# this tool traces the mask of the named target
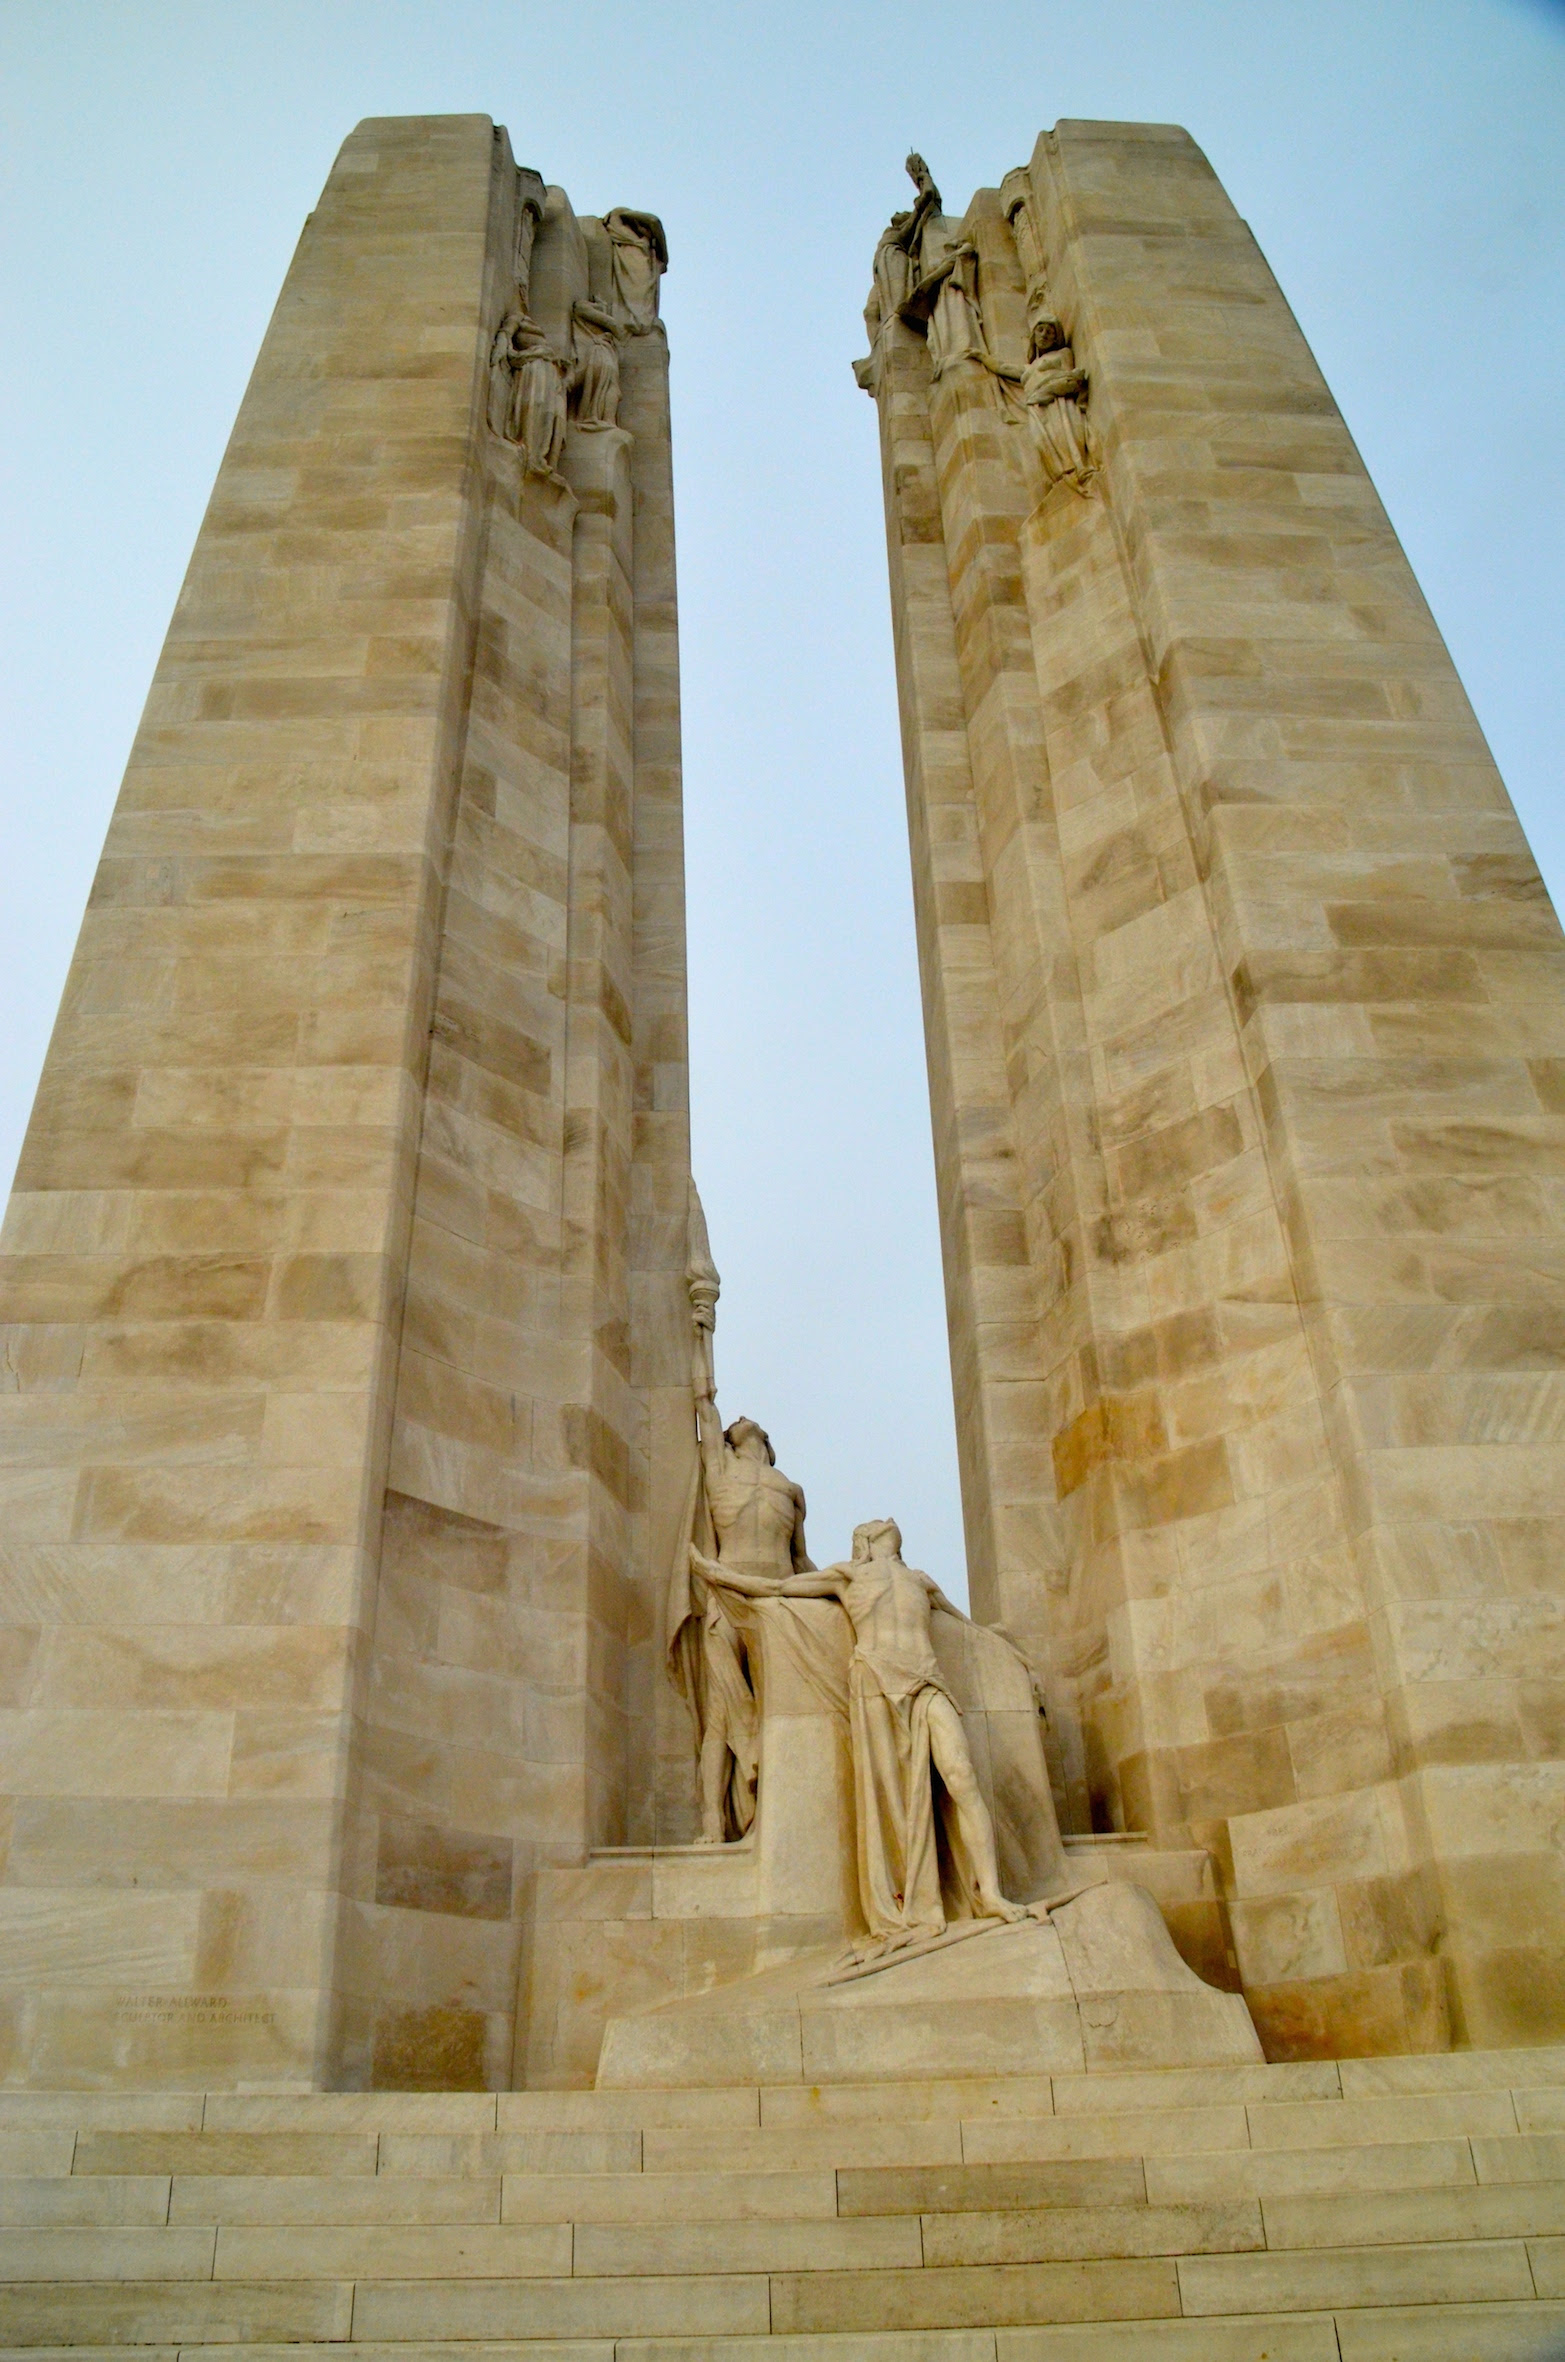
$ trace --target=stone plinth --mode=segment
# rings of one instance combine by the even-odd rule
[[[595,2079],[600,2089],[734,2083],[831,2085],[930,2078],[1259,2063],[1262,2052],[1243,1998],[1210,1988],[1179,1959],[1152,1898],[1136,1885],[1105,1879],[1059,1910],[1013,1925],[964,1922],[936,1947],[857,1974],[836,1968],[832,1948],[712,1992],[609,2019]]]
[[[694,1847],[598,1852],[582,1870],[547,1870],[538,1875],[524,2013],[531,2041],[520,2077],[530,2087],[580,2087],[596,2079],[608,2022],[708,1994],[743,1979],[791,1970],[794,1981],[826,1972],[839,1955],[851,1917],[842,1904],[807,1915],[763,1911],[762,1826],[745,1842],[716,1849]],[[1107,1843],[1077,1838],[1064,1843],[1064,1883],[1074,1889],[1114,1880],[1132,1884],[1153,1896],[1179,1956],[1205,1987],[1233,1988],[1237,1981],[1232,1955],[1224,1952],[1213,1864],[1202,1852],[1160,1853],[1141,1840]],[[835,1853],[817,1843],[817,1854],[840,1883],[841,1841]]]

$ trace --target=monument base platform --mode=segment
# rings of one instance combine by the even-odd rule
[[[581,1869],[547,1869],[538,1874],[528,1979],[526,2054],[517,2056],[517,2077],[531,2087],[592,2085],[596,2077],[606,2023],[722,1988],[807,1961],[813,1974],[842,1950],[841,1914],[762,1911],[760,1849],[753,1838],[721,1848],[612,1849],[595,1853]],[[1210,1857],[1200,1850],[1159,1851],[1142,1838],[1097,1837],[1064,1840],[1065,1871],[1071,1886],[1125,1880],[1153,1895],[1178,1953],[1207,1985],[1237,1985]]]
[[[1153,1897],[1132,1884],[1097,1883],[1051,1911],[1040,1905],[1018,1925],[966,1921],[933,1946],[892,1955],[845,1977],[840,1943],[707,1992],[611,2018],[605,2032],[597,2079],[599,2088],[891,2081],[915,2078],[1256,2063],[1263,2055],[1243,1998],[1206,1985],[1178,1956]]]

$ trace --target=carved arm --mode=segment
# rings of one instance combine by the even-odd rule
[[[779,1596],[810,1597],[835,1597],[840,1589],[838,1578],[829,1570],[823,1573],[813,1571],[777,1580],[753,1576],[707,1558],[691,1544],[691,1570],[719,1589],[726,1589],[747,1597],[768,1598]]]

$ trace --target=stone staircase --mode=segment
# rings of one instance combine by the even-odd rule
[[[831,2088],[481,2094],[0,2094],[0,2350],[10,2357],[137,2353],[143,2362],[300,2362],[337,2352],[358,2362],[424,2362],[482,2353],[499,2362],[1134,2362],[1531,2362],[1565,2351],[1565,2049],[1273,2066]]]

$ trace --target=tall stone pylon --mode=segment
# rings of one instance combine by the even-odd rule
[[[689,1179],[677,650],[661,227],[632,208],[580,220],[483,116],[366,121],[345,144],[300,242],[227,450],[135,743],[28,1131],[5,1233],[0,1768],[8,1844],[0,1893],[0,2078],[35,2083],[503,2085],[510,2081],[519,1938],[534,1866],[652,1833],[657,1782],[657,1590],[694,1461],[684,1275]]]
[[[958,221],[914,157],[915,200],[879,242],[860,379],[879,404],[907,791],[974,1612],[1003,1619],[1046,1667],[1068,1825],[1128,1828],[1212,1849],[1250,2008],[1276,2058],[1561,2039],[1565,2009],[1565,963],[1559,923],[1446,651],[1329,391],[1256,244],[1190,137],[1177,128],[1064,122]]]

